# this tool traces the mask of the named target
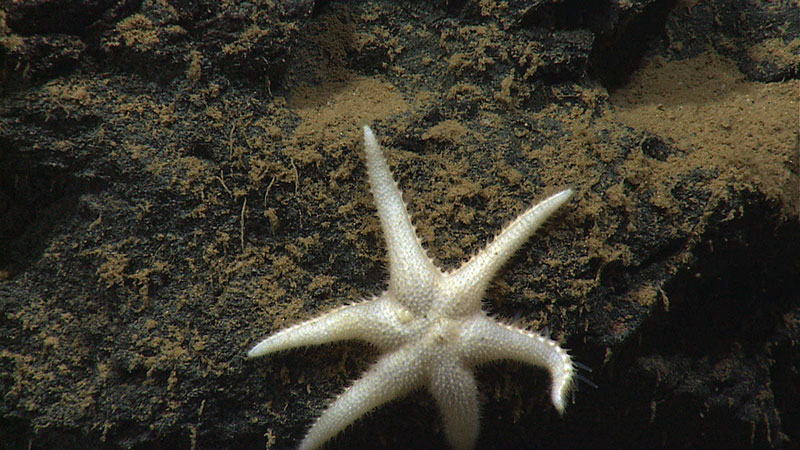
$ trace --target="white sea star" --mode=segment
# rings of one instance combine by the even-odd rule
[[[339,308],[276,333],[259,343],[247,353],[251,358],[293,348],[353,339],[363,340],[377,347],[382,353],[380,359],[358,380],[338,397],[314,423],[299,446],[300,450],[319,447],[367,412],[416,388],[426,386],[434,397],[443,417],[447,440],[454,449],[467,449],[475,447],[479,429],[479,404],[473,370],[476,365],[495,360],[510,359],[542,367],[549,371],[552,379],[551,399],[559,414],[565,410],[565,399],[572,385],[574,368],[570,356],[555,342],[541,335],[496,322],[481,311],[481,300],[489,282],[497,271],[546,219],[572,196],[572,189],[564,190],[531,207],[512,222],[483,250],[454,272],[444,273],[428,258],[417,237],[401,195],[371,129],[365,125],[364,134],[368,175],[387,245],[390,276],[388,290],[378,297]]]

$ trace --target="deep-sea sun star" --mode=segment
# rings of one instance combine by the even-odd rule
[[[454,449],[469,449],[475,446],[479,430],[479,405],[474,367],[495,360],[514,360],[548,369],[551,377],[551,399],[557,411],[563,414],[566,399],[575,378],[575,364],[566,351],[548,337],[494,321],[481,308],[481,300],[490,281],[498,270],[547,218],[570,199],[574,190],[568,189],[551,196],[525,211],[512,222],[484,249],[455,271],[442,272],[426,254],[416,234],[404,202],[372,130],[365,125],[364,136],[368,176],[387,246],[390,276],[387,291],[374,298],[338,308],[274,334],[259,343],[247,353],[250,358],[294,348],[351,339],[366,341],[379,349],[382,355],[372,367],[333,401],[311,427],[298,447],[303,450],[318,448],[360,417],[377,407],[425,385],[434,398],[443,418],[446,438]]]

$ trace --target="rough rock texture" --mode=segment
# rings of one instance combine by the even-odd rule
[[[0,2],[0,445],[6,448],[290,448],[328,401],[369,365],[376,354],[364,344],[346,343],[246,361],[245,350],[272,331],[385,288],[384,248],[362,162],[359,126],[369,122],[381,139],[424,241],[444,268],[456,267],[526,206],[566,185],[579,190],[569,207],[534,238],[496,279],[486,301],[492,313],[533,329],[547,329],[593,370],[597,390],[582,386],[563,419],[548,404],[545,373],[515,364],[495,364],[478,370],[483,403],[480,448],[563,448],[790,447],[800,443],[800,137],[800,10],[790,2],[726,1],[524,1],[376,2],[122,0],[96,1],[33,0]],[[382,407],[341,434],[330,448],[442,448],[444,443],[433,401],[423,392]]]

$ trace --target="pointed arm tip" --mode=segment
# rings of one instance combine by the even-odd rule
[[[364,125],[363,129],[365,146],[368,152],[373,151],[380,150],[378,145],[377,140],[372,130],[368,125]]]

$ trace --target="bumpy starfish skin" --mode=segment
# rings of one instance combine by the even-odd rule
[[[365,341],[377,347],[383,355],[364,375],[338,396],[315,422],[299,446],[300,450],[318,448],[360,417],[381,405],[425,385],[435,399],[442,416],[447,440],[454,449],[469,449],[475,446],[479,429],[479,406],[476,383],[473,372],[475,366],[494,360],[514,360],[548,369],[552,379],[551,398],[556,410],[563,414],[566,397],[573,383],[573,364],[569,355],[555,342],[541,335],[496,322],[481,311],[481,299],[490,281],[497,271],[546,219],[572,196],[573,191],[568,189],[553,195],[524,212],[511,223],[482,251],[457,270],[445,274],[427,257],[416,235],[400,193],[372,130],[365,126],[364,135],[368,175],[387,245],[390,276],[388,290],[378,297],[336,309],[276,333],[249,350],[248,357],[256,357],[288,349],[352,339]]]

